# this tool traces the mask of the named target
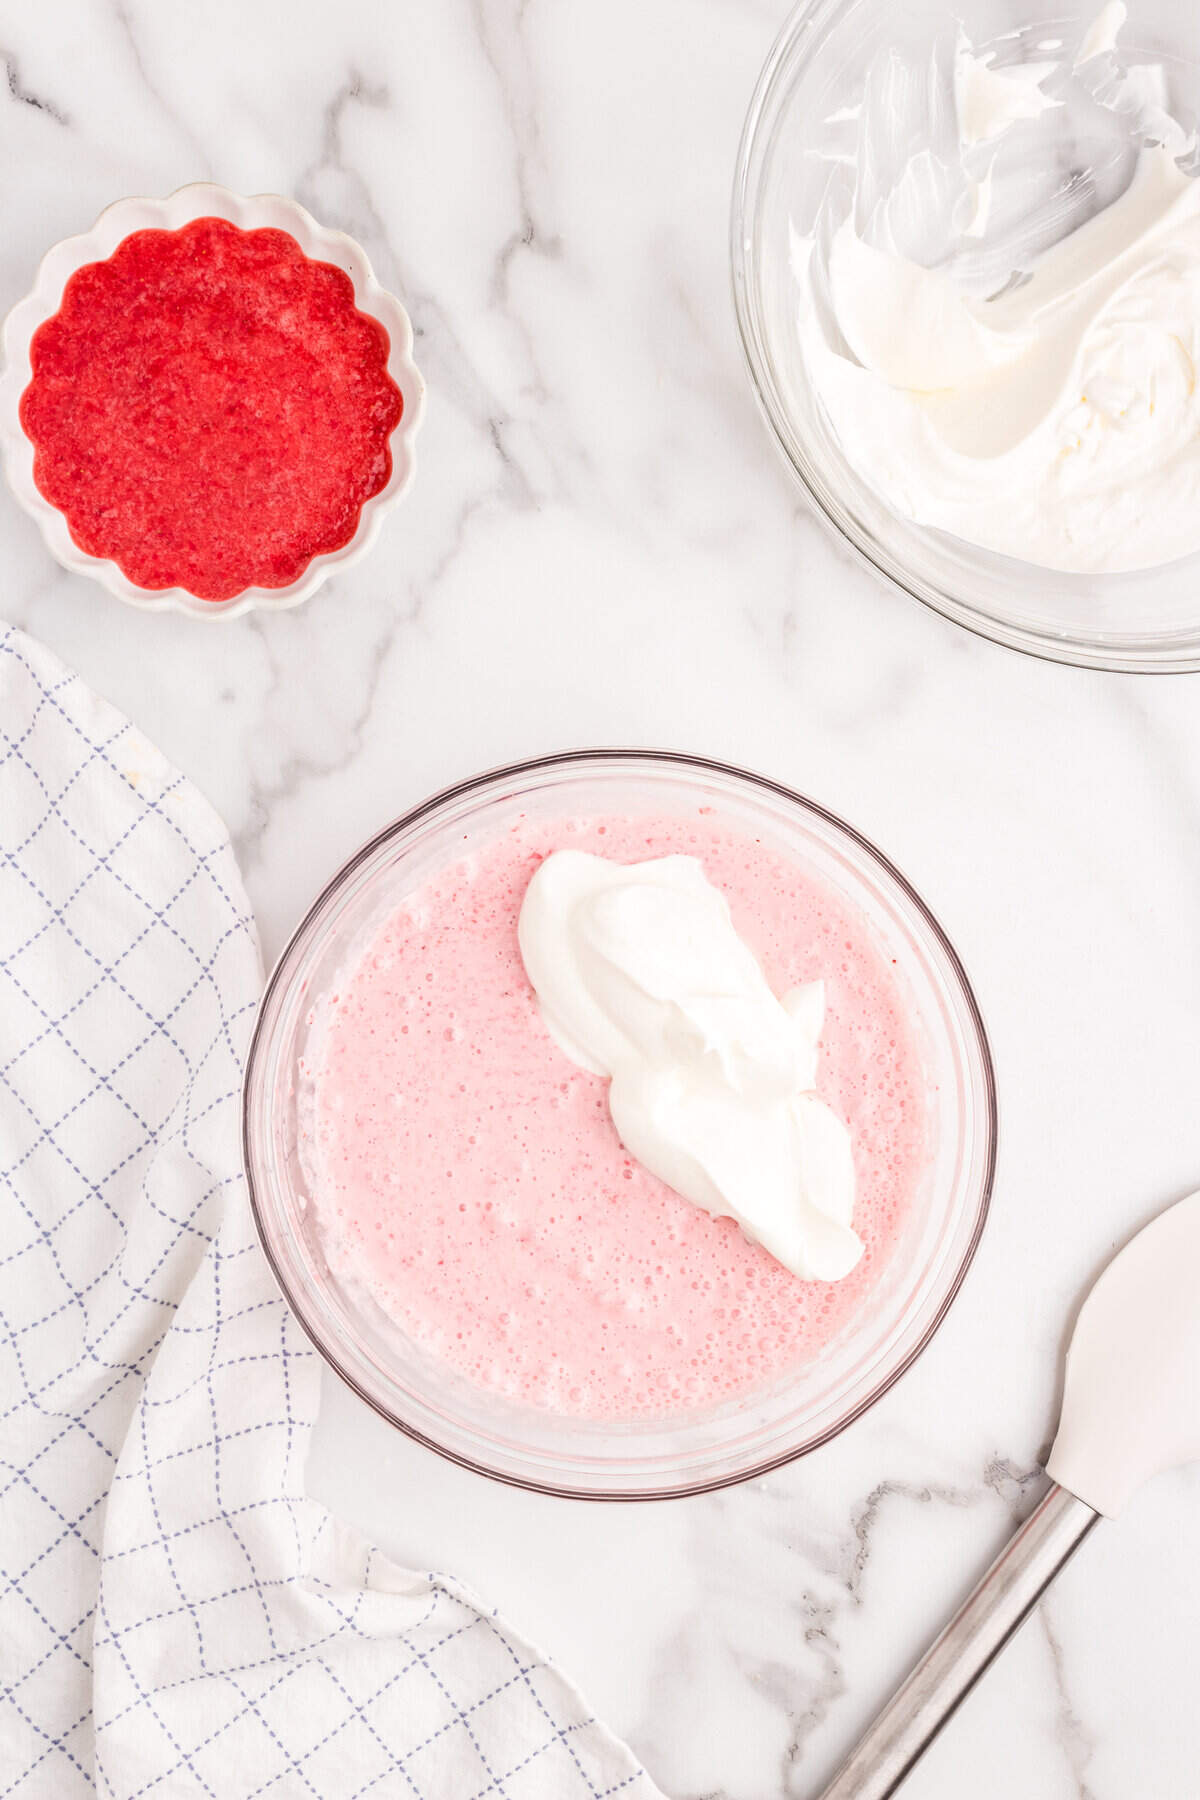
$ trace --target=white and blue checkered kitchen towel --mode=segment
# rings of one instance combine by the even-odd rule
[[[94,1790],[108,1797],[405,1796],[410,1800],[654,1800],[655,1787],[547,1661],[450,1579],[394,1567],[305,1497],[302,1468],[318,1398],[318,1364],[274,1289],[254,1238],[239,1166],[239,1079],[261,978],[254,927],[225,830],[205,802],[133,728],[26,637],[0,627],[0,1589],[0,1794],[65,1800]]]

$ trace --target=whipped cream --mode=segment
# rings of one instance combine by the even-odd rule
[[[1119,34],[1127,19],[1127,7],[1123,0],[1108,0],[1085,33],[1075,59],[1076,67],[1098,56],[1115,52]]]
[[[1043,92],[1040,84],[1058,67],[1054,62],[1017,64],[1007,68],[993,69],[995,51],[976,57],[966,40],[960,40],[955,65],[955,90],[962,143],[972,145],[989,141],[1020,120],[1033,119],[1061,103]]]
[[[778,999],[733,924],[728,905],[695,858],[677,855],[630,865],[567,849],[547,857],[529,883],[517,926],[521,953],[547,1029],[574,1063],[610,1079],[609,1108],[624,1147],[659,1179],[714,1216],[727,1216],[800,1278],[835,1281],[851,1272],[864,1246],[851,1227],[855,1178],[849,1132],[815,1091],[819,1041],[824,1019],[824,983],[810,983]]]
[[[831,185],[822,216],[792,246],[793,267],[803,291],[799,328],[808,376],[847,458],[895,512],[987,548],[1057,571],[1112,573],[1154,566],[1200,550],[1200,183],[1179,165],[1194,142],[1166,113],[1165,83],[1149,64],[1121,72],[1112,53],[1125,8],[1110,3],[1084,34],[1074,59],[993,68],[994,53],[977,57],[959,34],[951,74],[958,164],[926,140],[883,191],[871,156],[860,155],[855,193]],[[1028,201],[1028,171],[1009,171],[1013,198],[998,226],[998,252],[977,247],[1004,209],[998,200],[996,139],[1053,128],[1040,117],[1065,104],[1065,94],[1127,141],[1129,175],[1117,197],[1053,242],[1052,225],[1086,210],[1094,175],[1061,177],[1039,208]],[[913,192],[914,170],[925,194],[956,203],[957,236],[944,230],[928,261],[906,252],[894,196]],[[1043,137],[1035,137],[1029,158],[1044,172],[1051,167]],[[1104,175],[1112,182],[1121,154],[1109,144]],[[859,192],[864,168],[872,175],[873,204]],[[1030,245],[1030,221],[1045,241]],[[1002,262],[1007,229],[1013,260]]]

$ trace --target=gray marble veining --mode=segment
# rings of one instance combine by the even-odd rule
[[[330,1382],[312,1484],[400,1557],[457,1570],[553,1652],[677,1800],[800,1800],[821,1782],[1038,1493],[1037,1462],[1054,1417],[1062,1336],[1077,1298],[1119,1240],[1200,1179],[1195,1099],[1200,1062],[1200,677],[1141,682],[1055,669],[990,648],[887,591],[826,535],[791,486],[754,411],[733,333],[725,245],[730,176],[745,103],[783,9],[777,0],[343,0],[55,1],[0,0],[0,128],[5,204],[0,304],[20,298],[43,251],[115,199],[209,176],[246,191],[281,189],[357,237],[411,310],[430,397],[415,488],[370,559],[294,613],[215,626],[138,615],[50,565],[29,522],[0,506],[7,616],[45,640],[126,711],[214,801],[234,833],[270,958],[335,864],[385,820],[432,789],[485,765],[581,742],[682,746],[766,770],[846,814],[894,857],[941,916],[975,981],[995,1044],[1003,1140],[993,1216],[975,1269],[932,1348],[867,1418],[811,1459],[737,1491],[649,1508],[560,1504],[490,1486],[398,1439]],[[1051,1600],[957,1717],[908,1787],[915,1800],[1194,1800],[1199,1789],[1197,1475],[1166,1477],[1090,1541]]]

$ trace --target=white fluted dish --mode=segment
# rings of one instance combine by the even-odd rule
[[[196,183],[181,188],[165,198],[126,197],[104,209],[89,232],[60,241],[42,259],[32,291],[10,311],[3,325],[3,371],[0,375],[0,444],[8,485],[20,505],[35,520],[51,553],[64,568],[92,577],[120,600],[146,611],[176,611],[203,618],[231,618],[255,609],[279,610],[305,601],[329,576],[342,573],[366,555],[377,539],[383,520],[410,488],[415,474],[415,439],[423,414],[424,384],[412,358],[413,331],[403,305],[378,283],[364,250],[348,235],[321,225],[299,203],[278,194],[240,196],[216,184]],[[245,230],[274,228],[293,236],[307,257],[334,265],[351,279],[356,307],[385,328],[390,346],[387,370],[403,396],[403,414],[388,442],[393,466],[386,486],[363,504],[354,537],[338,549],[315,556],[295,582],[281,588],[250,587],[225,601],[207,601],[180,587],[152,590],[133,584],[114,560],[96,557],[81,549],[72,538],[65,514],[42,495],[34,479],[34,446],[20,424],[19,402],[32,377],[31,345],[38,328],[59,310],[66,284],[80,267],[107,259],[130,234],[143,229],[176,230],[205,216],[221,218]]]

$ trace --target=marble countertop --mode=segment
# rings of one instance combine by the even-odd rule
[[[242,190],[279,189],[357,237],[413,315],[429,399],[416,488],[370,558],[294,612],[212,625],[139,615],[51,563],[31,522],[0,504],[5,616],[40,637],[131,716],[210,797],[231,827],[271,958],[318,887],[360,839],[431,790],[488,765],[579,743],[682,747],[769,772],[847,816],[896,859],[942,919],[972,975],[994,1042],[1001,1101],[1001,1153],[992,1220],[966,1287],[931,1349],[871,1414],[825,1450],[762,1481],[690,1502],[610,1507],[533,1498],[460,1471],[391,1432],[330,1379],[310,1475],[314,1490],[403,1560],[457,1571],[556,1656],[675,1800],[811,1796],[1039,1491],[1066,1325],[1086,1284],[1133,1228],[1200,1181],[1200,679],[1090,675],[1023,659],[973,638],[885,588],[825,533],[790,482],[753,407],[734,336],[726,256],[727,205],[737,136],[755,76],[785,10],[780,0],[205,0],[2,0],[3,307],[22,296],[41,252],[117,197],[210,177]],[[1195,1800],[1199,1762],[1200,1564],[1195,1537],[1200,1469],[1157,1480],[1118,1522],[1103,1525],[904,1790],[915,1800]]]

